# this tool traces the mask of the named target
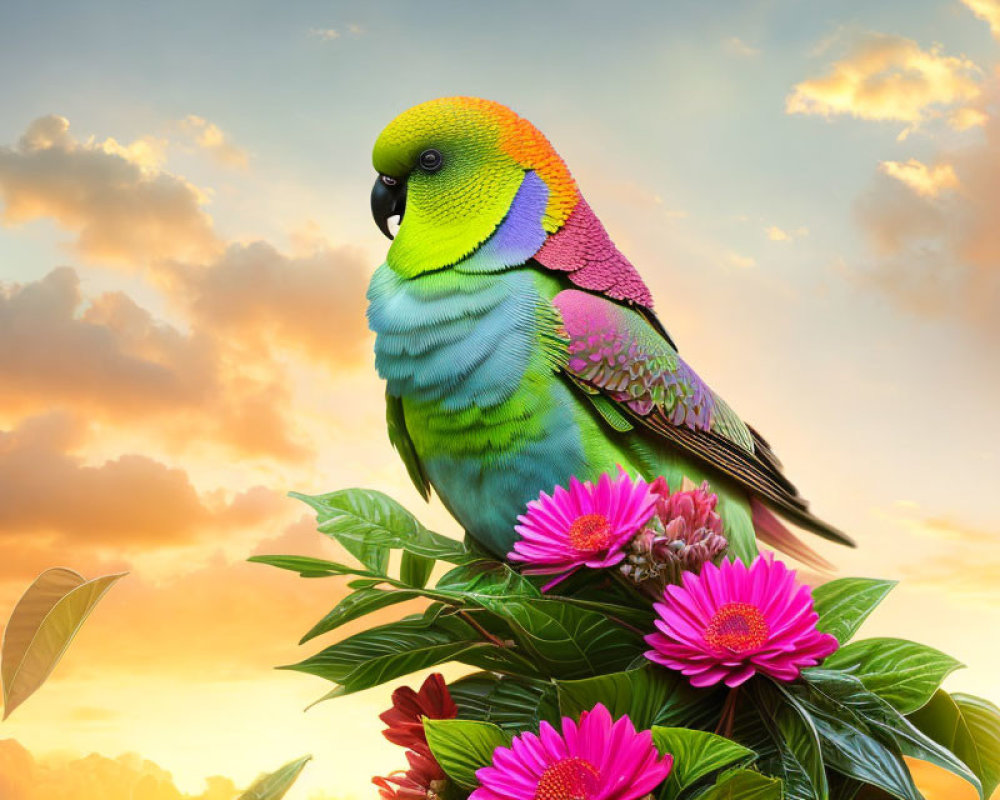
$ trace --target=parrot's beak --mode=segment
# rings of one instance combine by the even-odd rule
[[[371,195],[371,208],[373,217],[380,231],[389,239],[394,239],[388,225],[388,220],[392,217],[398,215],[400,224],[405,210],[406,200],[406,184],[403,180],[380,174],[376,180]]]

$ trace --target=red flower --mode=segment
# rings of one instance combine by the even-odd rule
[[[397,772],[385,777],[375,777],[372,782],[379,787],[381,800],[426,800],[440,796],[446,780],[446,775],[434,758],[429,748],[423,726],[423,719],[449,719],[457,716],[458,710],[448,691],[442,675],[436,673],[428,676],[418,692],[409,687],[401,687],[393,692],[391,708],[379,716],[388,727],[382,733],[390,742],[408,748],[406,755],[410,768],[404,773]]]
[[[448,691],[442,675],[435,672],[425,680],[418,692],[409,687],[400,687],[392,693],[392,707],[379,717],[388,726],[382,733],[389,741],[400,746],[429,753],[423,726],[423,717],[434,719],[449,719],[457,716],[458,710]]]

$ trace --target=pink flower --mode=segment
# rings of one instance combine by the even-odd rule
[[[813,666],[836,650],[838,643],[833,636],[819,632],[810,589],[796,582],[795,573],[769,555],[759,556],[748,569],[741,561],[723,561],[721,566],[706,563],[699,576],[685,571],[681,586],[667,585],[662,602],[654,605],[659,617],[655,624],[659,632],[648,635],[644,639],[653,648],[645,654],[651,660],[687,675],[695,687],[711,686],[723,680],[729,687],[737,687],[758,672],[782,681],[791,681],[798,677],[802,668]]]
[[[665,479],[659,476],[649,487],[656,498],[655,514],[627,547],[627,559],[620,569],[623,574],[637,583],[650,582],[649,588],[658,598],[666,583],[677,581],[683,569],[698,573],[705,563],[716,560],[728,549],[728,542],[724,535],[722,519],[716,511],[718,496],[711,492],[706,481],[699,488],[687,478],[683,479],[680,490],[672,494]]]
[[[525,572],[529,574],[561,574],[560,580],[582,566],[601,568],[618,564],[625,556],[624,547],[653,513],[656,498],[641,478],[631,479],[623,470],[616,479],[604,472],[596,485],[571,478],[569,488],[556,487],[551,497],[542,491],[538,500],[529,502],[526,514],[519,516],[515,529],[520,536],[509,556],[510,560],[525,562],[529,565]]]
[[[492,766],[479,769],[476,774],[481,785],[470,796],[470,800],[634,800],[648,794],[667,778],[673,763],[672,755],[659,756],[649,731],[637,733],[628,715],[613,722],[609,711],[599,703],[591,712],[582,712],[579,724],[567,717],[563,717],[561,734],[545,721],[541,723],[539,735],[524,732],[514,738],[510,748],[499,747],[494,751]]]

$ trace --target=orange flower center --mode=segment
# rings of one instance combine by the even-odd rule
[[[598,551],[607,547],[611,544],[613,536],[609,520],[605,515],[596,513],[581,515],[571,524],[568,534],[570,544],[579,551],[590,553]]]
[[[713,648],[730,651],[737,654],[741,654],[757,648],[766,642],[769,632],[769,628],[761,610],[752,604],[733,601],[720,607],[710,621],[705,634],[705,640]]]
[[[591,800],[598,787],[599,773],[593,765],[581,758],[571,757],[552,764],[545,769],[540,778],[535,791],[534,800]]]

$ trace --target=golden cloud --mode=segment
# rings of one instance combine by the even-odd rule
[[[944,191],[957,188],[960,184],[953,167],[946,163],[940,163],[930,167],[914,158],[910,158],[907,162],[885,161],[880,163],[879,170],[885,174],[900,181],[922,197],[934,197]]]
[[[233,800],[239,792],[231,780],[217,776],[207,778],[205,791],[196,795],[181,793],[177,788],[170,773],[136,754],[126,754],[113,759],[94,754],[81,758],[57,757],[36,758],[14,739],[0,740],[0,796],[5,800],[52,800],[57,797],[77,800]]]
[[[223,165],[239,169],[246,169],[249,163],[249,155],[246,150],[235,145],[228,136],[215,124],[197,115],[188,115],[179,124],[181,132],[191,138],[197,146],[204,150],[216,160]]]
[[[952,598],[985,599],[994,607],[1000,600],[1000,588],[995,580],[1000,568],[1000,554],[995,552],[1000,529],[976,525],[952,515],[927,514],[914,502],[899,503],[884,515],[890,522],[906,531],[913,540],[921,539],[932,544],[932,549],[920,548],[926,555],[903,565],[902,570],[906,581],[912,585],[944,590]]]
[[[228,501],[199,494],[184,471],[142,455],[126,454],[98,465],[89,465],[72,452],[86,434],[84,422],[62,412],[53,412],[26,420],[13,430],[0,433],[0,482],[4,487],[5,501],[0,506],[0,536],[12,554],[5,559],[5,572],[13,568],[18,561],[11,540],[40,537],[52,551],[49,557],[59,562],[68,549],[113,549],[120,556],[143,549],[191,543],[204,537],[217,537],[229,531],[249,528],[277,518],[287,506],[278,494],[262,487],[254,487]]]
[[[864,119],[898,121],[914,126],[931,116],[941,115],[940,107],[970,104],[981,95],[980,70],[969,58],[944,55],[936,45],[925,51],[915,41],[899,36],[869,32],[859,36],[850,44],[844,57],[831,65],[827,74],[798,83],[786,100],[786,111],[791,114],[831,116],[845,114]],[[972,124],[973,116],[966,114],[952,119],[959,126]]]
[[[889,169],[880,168],[885,175],[858,201],[856,217],[874,248],[874,259],[869,268],[857,276],[865,285],[874,286],[911,311],[927,317],[952,317],[986,333],[995,342],[1000,335],[1000,318],[995,311],[1000,305],[1000,227],[996,223],[996,211],[1000,204],[1000,117],[990,116],[979,143],[937,154],[936,170],[913,160]],[[1000,98],[1000,76],[989,89],[989,98]],[[959,189],[945,193],[946,187]]]
[[[1000,0],[961,0],[977,17],[987,22],[993,34],[996,38],[1000,39]]]
[[[73,249],[86,260],[136,267],[163,259],[202,259],[212,257],[220,248],[209,217],[202,209],[206,194],[185,179],[162,170],[163,142],[147,137],[124,147],[114,140],[78,142],[69,132],[69,122],[63,117],[51,115],[33,121],[15,147],[0,147],[0,196],[4,204],[0,220],[5,225],[16,225],[48,217],[77,234]]]
[[[252,554],[304,554],[351,564],[356,562],[339,545],[316,531],[314,516],[307,513],[291,524],[274,525],[277,534],[268,537],[229,520],[203,540],[205,554],[189,561],[182,572],[155,579],[141,569],[135,570],[104,599],[98,615],[50,680],[50,684],[92,675],[98,666],[102,675],[188,676],[195,680],[206,680],[206,665],[211,665],[211,680],[259,679],[279,664],[295,663],[340,638],[421,610],[427,603],[420,599],[389,608],[350,624],[324,638],[299,646],[297,641],[349,592],[345,578],[303,579],[294,573],[244,561]],[[7,547],[14,565],[5,564],[0,579],[0,600],[12,606],[29,578],[12,578],[20,558],[20,549]],[[93,541],[73,551],[74,564],[89,574],[105,569]],[[297,513],[303,506],[290,499],[279,499],[275,511]],[[49,546],[49,558],[66,549],[68,538]],[[127,567],[128,543],[122,543],[115,556]],[[235,540],[239,555],[232,561],[222,551]],[[136,636],[136,630],[156,631],[155,637]],[[321,693],[321,682],[312,687]]]
[[[726,254],[726,262],[731,266],[740,269],[748,269],[756,266],[757,262],[753,257],[742,255],[734,251],[731,251]]]
[[[765,234],[770,241],[779,242],[790,242],[794,240],[808,235],[809,231],[807,227],[802,227],[792,230],[786,230],[776,226],[772,225],[765,228]]]
[[[368,337],[365,315],[365,292],[370,269],[363,254],[353,247],[331,247],[325,240],[312,241],[307,252],[297,256],[285,256],[265,241],[230,246],[221,258],[206,266],[174,264],[162,271],[173,299],[181,304],[198,329],[239,344],[242,349],[255,350],[276,346],[299,351],[317,363],[340,366],[360,363]]]
[[[237,341],[222,339],[217,330],[194,329],[186,333],[157,320],[122,292],[106,293],[87,303],[81,293],[77,274],[70,268],[58,268],[36,283],[0,285],[0,325],[7,333],[0,342],[0,409],[9,415],[27,413],[36,408],[70,407],[119,426],[133,425],[157,432],[166,440],[216,443],[244,455],[263,455],[286,460],[302,460],[310,450],[292,439],[287,414],[289,395],[278,366],[254,374],[252,368],[266,362],[267,352],[260,352],[248,363],[246,354],[231,352]]]

